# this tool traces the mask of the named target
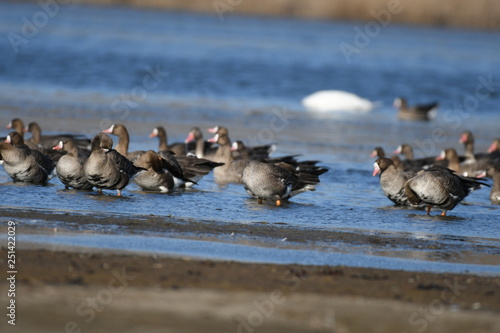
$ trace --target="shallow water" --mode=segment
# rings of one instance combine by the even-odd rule
[[[241,223],[282,223],[290,227],[365,233],[389,232],[396,238],[434,239],[462,239],[466,242],[490,244],[493,254],[498,254],[500,235],[499,209],[489,203],[487,188],[475,192],[445,217],[425,216],[423,211],[394,208],[380,190],[377,178],[371,176],[373,160],[368,157],[375,146],[383,146],[388,153],[402,143],[412,143],[418,156],[438,154],[441,149],[451,147],[464,151],[457,142],[461,132],[470,128],[476,135],[476,151],[485,151],[492,139],[498,137],[500,94],[500,46],[498,33],[389,25],[348,63],[339,48],[340,42],[353,43],[354,27],[363,27],[363,23],[338,23],[231,16],[220,22],[217,16],[122,8],[67,5],[15,53],[7,38],[0,39],[0,124],[7,124],[13,117],[39,121],[45,133],[74,132],[92,135],[116,122],[127,124],[131,136],[131,150],[156,149],[157,142],[146,137],[158,123],[167,126],[170,141],[183,141],[191,126],[227,125],[232,139],[242,139],[254,144],[279,143],[274,155],[303,154],[302,158],[319,160],[330,169],[315,192],[302,194],[280,208],[270,204],[259,205],[247,196],[241,185],[219,186],[208,176],[194,189],[166,195],[144,193],[133,183],[126,188],[122,199],[110,192],[102,196],[89,192],[65,191],[58,179],[52,179],[47,187],[13,184],[4,171],[0,171],[0,192],[3,207],[26,207],[88,213],[93,212],[164,216]],[[346,90],[380,103],[380,107],[367,114],[324,115],[306,113],[299,101],[308,94],[323,89]],[[394,98],[400,95],[408,96],[410,103],[437,100],[442,104],[437,119],[428,123],[398,122],[391,105]],[[0,3],[0,34],[21,33],[23,15],[29,18],[40,9],[36,4]],[[490,79],[489,93],[484,99],[476,97],[476,89]],[[143,84],[155,68],[160,81],[154,87]],[[252,260],[250,248],[229,259]],[[350,262],[324,257],[315,264]],[[287,261],[305,261],[287,252]],[[282,254],[278,251],[268,259],[276,263]],[[367,260],[353,260],[361,265]],[[226,255],[233,252],[228,245]],[[439,262],[448,265],[445,257]]]

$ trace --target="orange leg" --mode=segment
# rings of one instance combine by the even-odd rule
[[[261,204],[263,203],[263,199],[262,198],[258,198],[258,203]]]
[[[121,190],[117,190],[117,196],[122,196]]]
[[[102,192],[103,194],[102,189],[99,189],[97,190],[98,194],[102,194]]]
[[[276,205],[279,206],[281,205],[281,200],[277,199],[279,200],[276,200]]]
[[[447,211],[443,211],[441,214],[441,216],[446,216]]]
[[[432,206],[428,206],[427,209],[427,215],[430,215],[431,207]]]

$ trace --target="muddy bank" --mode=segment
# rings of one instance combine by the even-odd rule
[[[327,332],[413,332],[425,327],[427,332],[481,331],[494,332],[500,328],[498,313],[500,309],[500,279],[456,274],[435,274],[342,267],[251,264],[111,253],[52,251],[45,249],[18,249],[17,254],[18,262],[17,287],[18,313],[17,326],[8,332],[62,332],[68,326],[75,331],[75,327],[87,332],[132,332],[138,329],[150,332],[183,330],[213,332],[253,331],[258,327],[259,332],[297,332],[304,331]],[[6,258],[6,248],[1,248],[0,258]]]
[[[69,234],[85,238],[94,235],[121,236],[125,235],[150,237],[150,240],[160,238],[200,241],[207,243],[214,242],[220,244],[287,250],[310,250],[319,253],[331,252],[349,254],[364,254],[376,257],[399,258],[410,260],[423,260],[437,263],[445,261],[449,263],[480,265],[499,265],[500,250],[496,244],[474,238],[448,236],[444,235],[437,238],[418,238],[410,233],[368,232],[361,230],[322,230],[314,228],[301,228],[285,223],[262,222],[244,223],[234,223],[215,220],[205,220],[154,215],[136,215],[111,213],[79,212],[56,212],[37,209],[0,207],[0,217],[18,222],[20,235],[33,235],[32,241],[37,242],[37,236],[53,235],[51,243],[56,244],[55,236]],[[418,270],[415,263],[406,268],[410,270]],[[161,252],[161,248],[152,247],[148,250]],[[133,244],[131,237],[127,245],[129,249]],[[0,225],[0,233],[6,229]],[[249,260],[242,256],[239,260]],[[274,262],[269,258],[264,262]],[[427,269],[432,270],[431,265]]]
[[[188,1],[178,0],[79,0],[75,3],[103,4],[110,5],[114,4],[167,9],[204,12],[222,20],[229,18],[232,13],[247,15],[281,16],[313,19],[370,21],[377,19],[385,24],[398,23],[439,26],[466,27],[488,29],[500,29],[500,3],[488,0],[469,1],[465,0],[445,0],[441,1],[431,0],[412,1],[404,0],[362,0],[342,1],[318,0],[312,1],[290,0],[267,1],[263,0],[192,0]]]

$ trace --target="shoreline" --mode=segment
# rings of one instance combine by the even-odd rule
[[[244,223],[153,215],[127,215],[116,213],[93,213],[82,211],[67,211],[55,212],[38,209],[15,207],[0,207],[0,215],[6,219],[16,221],[21,231],[19,241],[37,246],[66,249],[70,246],[115,252],[120,251],[132,251],[161,256],[189,256],[197,258],[211,258],[215,261],[234,260],[240,262],[257,262],[275,264],[288,264],[293,257],[293,262],[320,266],[334,261],[338,265],[419,272],[452,273],[488,276],[498,275],[498,247],[487,239],[473,238],[464,238],[458,243],[455,237],[442,235],[440,239],[413,238],[409,235],[384,231],[346,230],[331,229],[319,230],[281,223],[263,222]],[[1,226],[0,231],[7,231]],[[204,256],[207,250],[210,255]]]
[[[335,266],[313,266],[258,264],[177,258],[132,254],[55,251],[48,249],[25,249],[21,247],[17,250],[18,266],[17,282],[18,316],[15,331],[30,332],[61,331],[69,321],[83,330],[115,331],[118,326],[121,332],[132,332],[137,325],[149,332],[165,331],[165,327],[210,332],[249,332],[258,327],[260,332],[300,331],[331,332],[364,332],[368,330],[382,332],[413,332],[425,326],[428,332],[472,332],[476,331],[495,332],[500,328],[500,299],[496,296],[499,292],[500,278],[452,274],[421,273]],[[98,301],[94,308],[87,304],[89,298]],[[0,258],[6,258],[6,248],[1,247]],[[423,309],[434,319],[425,320]],[[262,320],[254,320],[252,316],[262,316]]]
[[[312,2],[306,2],[299,0],[280,0],[271,2],[262,0],[245,1],[241,0],[215,0],[211,1],[199,0],[184,1],[180,0],[78,0],[72,3],[79,4],[104,5],[116,5],[143,8],[186,11],[213,14],[214,18],[221,21],[228,19],[234,14],[245,15],[275,17],[286,17],[306,19],[353,21],[379,23],[379,29],[393,23],[440,27],[468,28],[494,30],[500,29],[500,6],[494,5],[488,0],[479,0],[474,2],[463,0],[445,0],[437,2],[433,0],[423,0],[416,2],[401,0],[364,0],[342,1],[316,0]],[[17,2],[35,2],[30,0],[13,0]]]

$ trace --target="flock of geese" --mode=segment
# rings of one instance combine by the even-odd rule
[[[116,124],[96,135],[92,140],[75,134],[42,135],[40,127],[37,123],[30,123],[26,128],[20,119],[15,119],[6,127],[12,130],[0,143],[0,161],[6,173],[16,182],[44,184],[56,175],[66,187],[81,190],[116,190],[119,197],[132,179],[144,191],[157,191],[165,193],[195,185],[213,170],[216,183],[242,183],[248,194],[260,203],[267,199],[281,205],[282,201],[306,191],[313,191],[320,178],[329,169],[317,165],[320,161],[299,161],[296,155],[269,157],[275,148],[271,145],[248,147],[241,141],[231,142],[227,128],[219,126],[207,130],[215,136],[205,141],[201,130],[194,126],[183,143],[168,144],[167,133],[163,127],[156,127],[149,136],[159,138],[158,151],[129,151],[130,140],[127,128],[122,124]],[[393,157],[387,158],[382,148],[376,147],[371,157],[378,157],[374,164],[373,176],[380,175],[380,185],[385,195],[398,206],[426,207],[429,215],[432,207],[442,210],[444,215],[451,210],[472,191],[488,185],[480,178],[489,177],[495,180],[490,195],[492,204],[500,204],[500,140],[494,140],[487,153],[474,154],[474,138],[471,132],[464,132],[459,141],[465,145],[465,156],[459,156],[455,149],[446,149],[437,157],[414,159],[412,147],[405,144],[397,148]],[[421,112],[426,114],[436,106],[429,105]],[[118,142],[113,150],[113,141],[109,135],[118,137]],[[24,139],[25,132],[31,132],[31,139]],[[405,159],[400,159],[398,155],[404,155]]]
[[[12,130],[0,144],[0,161],[6,173],[16,182],[23,182],[35,184],[44,184],[56,175],[66,187],[81,190],[97,189],[100,194],[104,190],[116,190],[118,196],[122,196],[122,191],[132,180],[145,191],[170,192],[178,188],[192,186],[213,170],[216,183],[242,183],[249,195],[257,199],[261,204],[264,199],[274,201],[276,205],[302,192],[315,190],[315,185],[320,182],[319,176],[329,170],[316,165],[319,161],[297,161],[297,154],[273,158],[269,156],[275,147],[269,145],[252,147],[247,147],[241,140],[231,144],[227,128],[220,126],[208,130],[215,136],[205,142],[200,129],[196,127],[191,130],[184,143],[168,144],[166,130],[162,127],[156,127],[149,136],[159,138],[159,148],[157,152],[152,150],[129,152],[129,136],[126,126],[116,123],[90,140],[80,135],[66,134],[42,136],[40,126],[36,123],[30,123],[26,129],[21,119],[15,119],[6,127]],[[113,141],[109,135],[118,136],[118,142],[113,150]],[[31,132],[32,138],[24,140],[24,132]]]
[[[446,215],[447,210],[451,210],[471,192],[484,186],[490,186],[481,179],[485,177],[492,178],[494,182],[490,194],[491,204],[500,204],[500,139],[494,140],[486,153],[474,153],[474,135],[468,130],[461,135],[459,142],[465,145],[465,154],[460,157],[455,149],[445,149],[438,156],[415,159],[412,147],[408,144],[404,144],[398,147],[391,158],[386,158],[384,150],[380,147],[376,147],[370,157],[378,157],[374,164],[373,176],[380,175],[380,186],[385,195],[398,206],[427,207],[428,215],[432,206],[443,210],[442,215]],[[399,155],[404,155],[405,159],[401,160]]]

